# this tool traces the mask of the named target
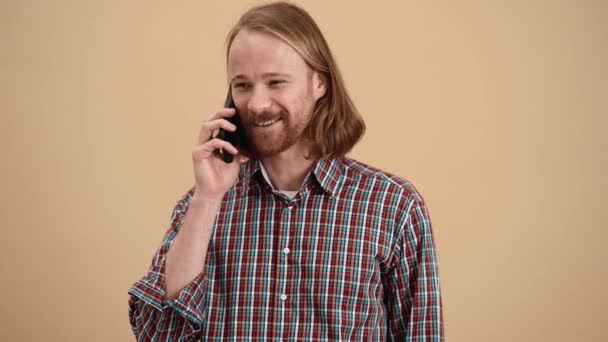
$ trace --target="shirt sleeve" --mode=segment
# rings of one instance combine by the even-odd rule
[[[442,307],[442,301],[440,291],[437,262],[430,218],[425,203],[421,197],[416,196],[409,199],[401,212],[401,218],[397,220],[398,233],[389,268],[384,278],[385,286],[385,302],[387,310],[388,341],[416,341],[425,342],[445,341],[444,334]]]
[[[175,300],[165,300],[165,258],[173,240],[179,231],[185,219],[187,209],[193,194],[194,188],[191,188],[178,202],[172,212],[170,226],[153,258],[152,263],[146,275],[132,285],[129,291],[129,318],[132,329],[138,341],[192,341],[200,339],[201,322],[205,319],[207,297],[207,278],[206,271],[201,272],[197,277],[182,290]]]

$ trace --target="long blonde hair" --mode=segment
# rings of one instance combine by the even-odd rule
[[[365,133],[365,123],[348,94],[340,72],[329,47],[319,28],[310,15],[303,9],[295,5],[281,1],[251,8],[243,15],[229,33],[226,40],[226,60],[228,56],[233,40],[240,30],[244,29],[272,34],[288,44],[301,55],[311,69],[325,76],[327,87],[325,95],[317,101],[309,126],[304,133],[313,143],[312,156],[321,159],[339,157],[347,154]]]

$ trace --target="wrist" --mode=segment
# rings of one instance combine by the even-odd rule
[[[219,208],[221,204],[222,200],[222,197],[213,197],[206,195],[201,194],[195,191],[192,197],[191,201],[190,206],[193,206],[207,208]]]

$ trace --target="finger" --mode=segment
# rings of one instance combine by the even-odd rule
[[[236,113],[236,109],[234,108],[223,108],[208,117],[205,121],[209,121],[232,116]]]
[[[237,129],[235,125],[231,123],[224,119],[219,119],[212,121],[204,122],[202,126],[200,131],[198,144],[201,144],[217,136],[220,128],[224,129],[228,131],[233,132]]]
[[[217,144],[212,141],[220,139],[213,139],[208,142],[204,144],[195,147],[192,152],[192,157],[194,161],[198,161],[206,159],[210,159],[215,157],[223,148],[227,151],[235,151],[230,149],[229,143],[225,144]]]
[[[243,154],[239,152],[237,156],[238,160],[238,161],[240,164],[245,163],[249,161],[249,158],[244,155]]]
[[[222,149],[234,155],[238,153],[238,151],[233,145],[226,141],[216,138],[214,138],[195,148],[195,150],[198,154],[199,157],[209,157],[215,150]]]
[[[220,128],[224,128],[234,132],[234,130],[229,128],[234,125],[222,118],[227,117],[234,115],[235,112],[234,109],[227,109],[230,111],[221,111],[217,112],[209,117],[203,124],[199,132],[199,136],[198,143],[201,144],[211,139],[214,135],[214,131]],[[220,122],[225,121],[228,125],[222,123]],[[236,129],[236,127],[233,128]]]

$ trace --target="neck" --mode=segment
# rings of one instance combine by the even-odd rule
[[[267,157],[259,158],[263,165],[274,188],[278,190],[293,191],[298,191],[307,175],[313,168],[317,160],[312,158],[307,160],[304,157],[308,150],[295,145],[291,148],[278,154]]]

